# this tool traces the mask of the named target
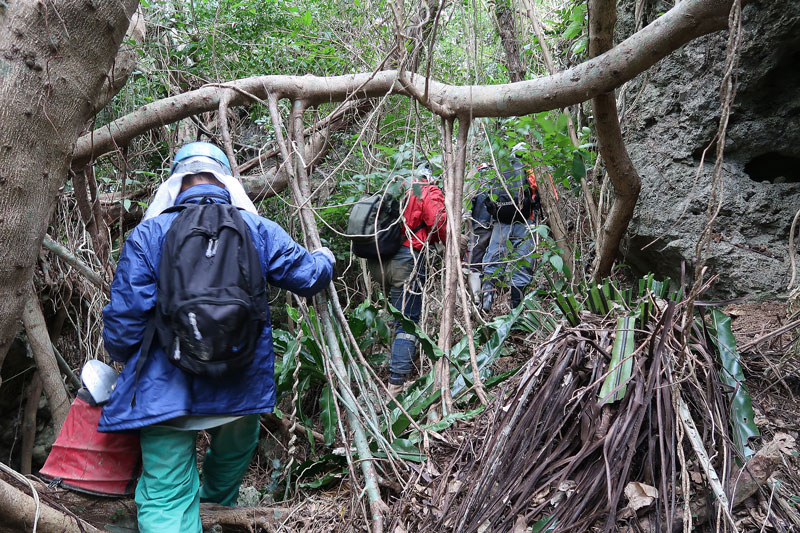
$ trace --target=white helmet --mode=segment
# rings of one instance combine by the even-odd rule
[[[416,176],[424,181],[431,182],[435,181],[435,179],[429,165],[426,163],[421,163],[417,168],[415,172]]]
[[[519,142],[511,148],[511,153],[512,157],[519,158],[526,152],[528,151],[528,145],[524,142]]]

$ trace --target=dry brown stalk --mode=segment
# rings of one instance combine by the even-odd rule
[[[52,417],[55,434],[59,433],[69,411],[70,400],[64,385],[47,329],[45,321],[36,293],[32,292],[27,301],[23,315],[23,321],[31,349],[42,380],[45,393]]]

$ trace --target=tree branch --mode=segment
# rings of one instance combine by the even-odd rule
[[[66,248],[53,240],[46,234],[42,242],[43,246],[80,272],[84,277],[98,288],[104,291],[108,292],[108,285],[92,268],[87,265]]]
[[[224,150],[231,166],[232,172],[235,177],[239,178],[239,170],[237,165],[229,128],[227,112],[231,97],[231,91],[224,91],[221,96],[218,107],[218,121],[222,137]]]
[[[23,321],[33,356],[40,374],[52,417],[55,435],[59,433],[69,411],[70,403],[61,375],[46,326],[44,317],[36,293],[32,290],[25,305],[23,316]]]
[[[633,215],[641,188],[641,180],[627,152],[621,133],[614,93],[611,91],[594,97],[592,101],[599,149],[606,166],[608,177],[614,186],[615,198],[608,216],[599,235],[598,250],[592,276],[594,281],[598,282],[604,277],[609,276],[623,236]],[[616,0],[589,0],[589,56],[597,56],[611,48],[616,17]]]
[[[575,280],[574,261],[574,254],[565,230],[565,225],[558,209],[558,205],[554,198],[547,194],[547,199],[543,200],[547,212],[554,222],[551,226],[555,239],[562,251],[561,257]],[[556,73],[556,68],[540,22],[530,0],[523,0],[534,32],[541,48],[547,70],[551,75]],[[585,179],[581,179],[581,186],[589,216],[590,225],[598,223],[597,211],[591,191]],[[571,141],[577,149],[579,144],[571,115],[567,125]]]
[[[406,72],[407,79],[415,86],[414,94],[425,95],[425,87],[428,82],[428,97],[419,103],[447,118],[461,115],[475,117],[497,117],[516,116],[565,107],[581,102],[610,91],[648,68],[673,51],[696,37],[727,27],[727,15],[733,0],[685,0],[609,52],[564,71],[547,77],[504,85],[464,86],[451,86]],[[388,93],[411,95],[409,88],[399,83],[397,70],[331,77],[299,76],[260,76],[233,81],[225,85],[238,89],[231,99],[231,105],[245,105],[253,99],[246,92],[263,99],[270,92],[277,98],[301,99],[310,105],[353,98],[359,99],[383,96]],[[73,152],[76,166],[112,150],[117,145],[124,145],[132,138],[151,129],[198,113],[218,109],[221,92],[217,86],[208,86],[150,104],[80,138]]]
[[[21,447],[20,473],[24,475],[30,475],[32,471],[32,452],[34,445],[36,430],[36,424],[37,414],[40,398],[43,391],[43,386],[40,374],[37,370],[31,379],[26,390],[26,400],[23,417]]]
[[[524,80],[526,75],[526,69],[521,57],[515,21],[515,12],[509,0],[495,0],[495,9],[493,15],[494,22],[503,47],[505,51],[504,57],[510,80],[513,82],[518,82]]]
[[[16,525],[24,531],[31,530],[33,525],[36,506],[34,499],[0,478],[0,508],[3,518],[3,525]],[[94,526],[54,508],[43,502],[39,506],[40,512],[36,532],[41,533],[101,533]]]
[[[92,116],[96,114],[104,108],[123,87],[135,69],[139,58],[137,47],[143,43],[146,31],[145,20],[140,6],[130,19],[130,24],[102,88],[92,104],[93,108]]]

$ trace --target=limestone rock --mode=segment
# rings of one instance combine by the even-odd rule
[[[778,0],[771,2],[752,2],[744,8],[742,49],[737,74],[737,94],[730,118],[723,167],[723,204],[713,228],[713,239],[706,259],[711,272],[721,277],[710,293],[716,297],[749,296],[764,300],[785,294],[789,276],[788,244],[790,223],[800,206],[800,21],[800,1]],[[630,155],[643,181],[642,192],[624,251],[626,261],[637,270],[680,279],[682,261],[686,261],[686,273],[693,273],[697,242],[704,227],[716,149],[711,145],[720,120],[719,90],[724,67],[728,32],[724,31],[692,41],[631,82],[625,91],[623,132]],[[633,30],[632,2],[626,2],[621,9],[617,37],[623,37]],[[654,1],[646,22],[668,7]],[[704,162],[700,164],[702,153],[709,146]]]

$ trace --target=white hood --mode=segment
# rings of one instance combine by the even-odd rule
[[[166,209],[173,206],[180,192],[183,177],[190,173],[185,172],[181,173],[176,173],[169,177],[158,189],[143,218],[145,220],[158,216]],[[223,184],[230,194],[232,205],[239,207],[254,214],[258,214],[254,205],[247,195],[242,185],[236,177],[208,170],[206,172],[213,174],[215,178]]]

